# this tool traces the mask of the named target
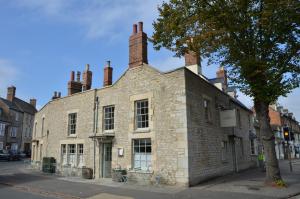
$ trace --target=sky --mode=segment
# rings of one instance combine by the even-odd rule
[[[151,36],[153,32],[152,22],[158,17],[157,7],[164,1],[160,0],[73,0],[0,0],[0,97],[6,97],[7,87],[13,85],[17,87],[16,96],[27,101],[31,98],[36,98],[38,109],[44,105],[51,99],[54,91],[60,91],[64,97],[67,93],[67,84],[72,70],[83,71],[86,64],[90,64],[93,75],[93,88],[100,88],[103,84],[103,69],[108,59],[114,69],[113,80],[118,79],[128,67],[128,40],[132,30],[132,25],[140,21],[144,21],[144,32]],[[148,56],[149,64],[162,71],[170,70],[184,65],[184,60],[180,58],[175,58],[173,53],[165,49],[156,52],[148,42]],[[279,103],[293,112],[296,118],[300,120],[300,107],[298,103],[300,96],[300,89],[297,88],[285,98],[280,98]],[[203,74],[209,78],[214,78],[218,66],[207,66],[205,61],[202,65]],[[251,107],[253,103],[251,99],[240,92],[238,97],[246,106]]]

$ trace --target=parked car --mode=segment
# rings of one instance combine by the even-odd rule
[[[10,153],[9,155],[8,151],[4,150],[0,150],[0,160],[5,160],[9,161],[10,159]]]
[[[27,155],[23,152],[19,152],[18,154],[22,160],[23,159],[27,157]]]

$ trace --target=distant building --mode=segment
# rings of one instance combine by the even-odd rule
[[[256,156],[251,156],[251,135],[253,131],[252,118],[252,112],[240,102],[226,93],[226,85],[217,87],[201,74],[200,58],[192,53],[186,54],[186,66],[167,72],[161,72],[149,65],[147,55],[147,36],[143,31],[143,24],[139,22],[139,32],[135,24],[129,40],[129,67],[117,81],[113,82],[113,69],[108,61],[104,69],[104,87],[99,89],[91,89],[92,73],[87,66],[81,79],[81,73],[72,72],[68,86],[68,96],[62,97],[56,93],[52,99],[35,115],[35,124],[32,145],[32,159],[38,166],[44,157],[54,157],[57,162],[57,171],[64,175],[80,175],[83,167],[93,168],[95,178],[110,178],[114,169],[126,169],[130,181],[154,182],[160,177],[160,183],[193,185],[210,178],[245,169],[256,165]],[[226,71],[221,68],[219,78],[226,78]]]
[[[287,147],[288,145],[287,141],[285,141],[283,131],[284,133],[284,128],[288,128],[291,136],[290,138],[289,145],[291,148],[291,154],[292,158],[300,158],[299,154],[300,144],[300,127],[299,123],[293,115],[293,113],[289,112],[288,109],[285,109],[281,106],[276,103],[273,104],[269,106],[269,110],[270,124],[274,134],[275,142],[275,147],[277,159],[288,159],[288,154],[289,152]],[[256,129],[258,135],[260,134],[259,125],[257,124],[255,129]]]
[[[16,97],[16,87],[12,86],[7,89],[7,99],[0,98],[0,149],[7,149],[15,151],[23,151],[26,153],[30,154],[31,150],[31,144],[33,127],[34,115],[37,111],[35,107],[36,105],[36,99],[31,99],[29,103],[26,102]]]

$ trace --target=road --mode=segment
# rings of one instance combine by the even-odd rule
[[[189,188],[181,188],[177,189],[173,187],[150,187],[130,185],[120,185],[110,184],[104,185],[95,181],[93,183],[81,182],[77,180],[65,180],[59,177],[46,175],[26,169],[26,165],[20,160],[15,162],[0,162],[0,198],[3,199],[55,199],[77,199],[81,198],[94,199],[157,199],[193,199],[191,198],[215,199],[219,198],[226,199],[257,199],[286,198],[289,194],[284,192],[290,191],[292,193],[296,193],[297,190],[300,191],[300,161],[294,164],[299,173],[287,174],[288,177],[287,182],[291,182],[289,189],[276,189],[263,186],[262,181],[264,174],[256,170],[251,170],[238,174],[223,177],[195,187]],[[288,168],[285,161],[282,168]],[[298,196],[293,196],[294,199],[299,198]]]

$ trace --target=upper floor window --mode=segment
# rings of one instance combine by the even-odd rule
[[[138,101],[135,102],[135,122],[136,128],[148,128],[149,126],[149,106],[147,98],[146,100],[142,100]]]
[[[5,132],[5,127],[6,125],[2,123],[0,123],[0,136],[4,136]]]
[[[43,138],[44,134],[44,126],[45,118],[43,116],[42,120],[42,124],[41,135]]]
[[[206,99],[205,98],[203,102],[204,110],[204,116],[206,121],[211,121],[212,117],[211,119],[211,104],[210,100]]]
[[[114,113],[115,107],[113,106],[108,106],[104,107],[104,130],[113,130],[114,128]]]
[[[15,121],[19,121],[19,113],[16,112],[15,115]]]
[[[10,130],[10,136],[13,137],[17,137],[17,127],[11,127]]]
[[[73,135],[76,134],[76,125],[77,117],[77,113],[71,113],[70,115],[69,113],[68,120],[68,133],[69,135]]]

